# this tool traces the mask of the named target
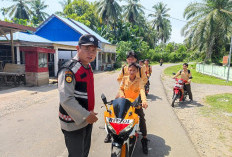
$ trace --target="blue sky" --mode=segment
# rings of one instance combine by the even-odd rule
[[[184,10],[189,3],[198,1],[199,2],[201,0],[162,0],[163,3],[168,5],[166,6],[172,10],[168,11],[171,16],[171,17],[182,20],[184,21],[180,21],[170,18],[170,19],[172,26],[172,33],[171,37],[170,42],[173,42],[182,43],[184,39],[185,38],[181,36],[181,30],[185,24],[185,19],[183,18],[183,14]],[[56,12],[57,11],[62,11],[62,7],[61,6],[58,2],[60,1],[58,0],[45,0],[45,5],[46,3],[49,7],[45,10],[48,14],[52,14]],[[149,11],[148,10],[153,10],[152,7],[154,5],[159,2],[161,1],[159,0],[140,0],[140,2],[147,10],[145,10],[146,15],[147,15],[153,12]],[[9,2],[9,0],[0,0],[0,8],[9,6],[13,4],[12,2]],[[3,19],[3,17],[0,13],[0,19]],[[96,0],[89,0],[87,1],[93,2]]]

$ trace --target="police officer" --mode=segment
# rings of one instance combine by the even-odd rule
[[[91,142],[92,124],[98,120],[94,111],[95,100],[94,95],[94,83],[93,72],[89,63],[95,60],[98,48],[98,40],[94,35],[87,34],[80,37],[79,42],[77,48],[78,53],[73,59],[65,63],[61,68],[58,73],[58,86],[60,102],[59,113],[59,117],[62,131],[64,135],[65,143],[70,157],[87,157],[89,153]]]

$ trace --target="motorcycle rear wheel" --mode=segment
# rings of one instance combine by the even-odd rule
[[[174,104],[177,98],[177,94],[176,93],[173,97],[172,101],[171,106],[174,107]]]

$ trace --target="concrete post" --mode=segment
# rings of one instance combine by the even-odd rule
[[[20,64],[20,51],[19,46],[16,46],[16,50],[17,58],[17,64]]]
[[[228,60],[228,68],[227,77],[227,81],[225,82],[229,82],[230,68],[231,58],[232,44],[232,36],[231,38],[231,42],[229,55]]]
[[[58,64],[59,58],[58,60],[59,56],[58,58],[59,55],[58,52],[59,54],[58,49],[59,48],[55,47],[54,61],[54,76],[57,76],[58,68]]]
[[[96,59],[96,69],[94,70],[99,70],[99,58],[98,60],[99,56],[98,58],[99,52],[97,52]]]

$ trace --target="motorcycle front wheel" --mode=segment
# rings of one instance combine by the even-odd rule
[[[172,101],[171,106],[174,107],[174,104],[177,98],[177,94],[174,94]]]
[[[125,143],[122,147],[122,148],[117,147],[113,146],[112,149],[111,153],[111,157],[128,157],[129,156],[128,153],[127,145]]]

